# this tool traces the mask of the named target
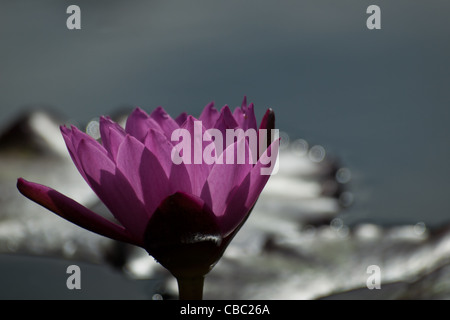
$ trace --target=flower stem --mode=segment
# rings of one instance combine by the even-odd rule
[[[177,279],[179,291],[179,300],[202,300],[203,294],[204,276],[199,276],[197,277],[178,277]]]

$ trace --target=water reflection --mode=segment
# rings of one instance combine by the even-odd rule
[[[305,139],[293,139],[284,133],[285,143],[280,153],[280,171],[270,179],[250,217],[225,253],[223,258],[208,277],[205,295],[212,299],[272,299],[275,291],[278,299],[314,299],[345,291],[351,298],[353,289],[356,296],[366,283],[365,269],[370,265],[379,265],[383,272],[383,283],[406,282],[412,279],[423,281],[421,291],[410,292],[414,297],[428,290],[432,294],[450,293],[450,287],[441,287],[439,293],[435,292],[435,280],[444,277],[446,268],[431,277],[427,276],[446,263],[450,250],[450,227],[435,231],[427,227],[425,223],[387,227],[368,223],[349,226],[343,213],[355,200],[351,189],[352,175],[350,168],[343,166],[319,144],[310,145]],[[36,116],[25,117],[16,125],[14,139],[28,140],[31,131],[34,139],[30,141],[41,146],[40,152],[19,150],[24,144],[16,144],[16,150],[0,152],[1,187],[5,192],[1,198],[0,227],[0,251],[4,253],[54,257],[113,266],[125,277],[132,279],[157,279],[161,284],[148,293],[149,298],[156,299],[175,297],[176,291],[171,276],[141,249],[124,245],[88,232],[67,222],[31,203],[17,193],[7,193],[14,189],[17,176],[26,175],[62,190],[95,211],[110,217],[108,212],[96,199],[77,172],[65,150],[65,146],[56,141],[61,137],[52,134],[61,122],[51,120],[42,113]],[[98,135],[98,122],[95,118],[85,128],[93,136]],[[0,145],[12,136],[6,134],[0,137]],[[27,128],[19,136],[17,128]],[[49,150],[43,153],[43,144]]]

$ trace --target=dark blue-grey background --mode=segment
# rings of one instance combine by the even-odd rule
[[[0,5],[0,125],[5,125],[21,111],[34,106],[50,106],[74,122],[84,123],[102,114],[110,114],[122,106],[139,106],[149,111],[161,104],[174,116],[184,110],[197,115],[208,101],[214,100],[219,107],[225,104],[238,105],[245,94],[257,106],[259,117],[268,106],[276,111],[278,127],[293,137],[304,138],[312,144],[321,144],[343,161],[353,172],[352,188],[355,195],[355,204],[349,212],[348,221],[373,221],[383,223],[413,223],[421,221],[434,226],[450,220],[450,130],[449,126],[450,112],[450,35],[449,2],[436,0],[420,1],[395,0],[383,1],[339,0],[276,1],[272,0],[182,1],[2,1]],[[382,30],[368,30],[366,9],[372,3],[381,7]],[[80,5],[82,30],[68,30],[66,8],[71,4]]]
[[[312,144],[321,144],[353,171],[351,187],[356,201],[345,222],[372,221],[385,224],[425,222],[429,225],[440,225],[450,220],[450,127],[450,63],[450,2],[442,0],[413,1],[403,0],[375,1],[351,0],[282,0],[122,1],[0,0],[0,127],[4,126],[24,110],[49,105],[73,122],[82,124],[102,114],[110,114],[124,106],[140,106],[148,111],[162,104],[172,115],[183,111],[196,114],[212,99],[220,108],[223,104],[238,105],[245,94],[256,105],[259,117],[268,106],[276,111],[278,127],[292,138],[304,138]],[[82,265],[82,291],[70,292],[65,286],[67,262],[37,258],[1,256],[1,298],[149,298],[139,283],[133,283],[105,267]],[[80,5],[82,30],[69,31],[66,27],[66,8],[72,4]],[[366,9],[371,3],[381,7],[382,30],[368,30]]]

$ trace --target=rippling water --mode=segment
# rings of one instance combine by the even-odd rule
[[[210,299],[257,299],[380,298],[385,299],[426,298],[449,299],[450,285],[446,282],[450,252],[450,227],[430,228],[423,222],[386,227],[378,224],[364,223],[348,225],[341,216],[341,211],[353,206],[352,171],[335,158],[327,156],[326,148],[319,145],[310,145],[304,138],[284,143],[281,147],[278,173],[272,177],[260,197],[249,219],[233,241],[218,264],[206,278],[205,296]],[[60,218],[21,196],[15,189],[16,177],[20,176],[49,185],[71,196],[100,214],[109,215],[77,172],[68,155],[61,151],[66,147],[59,143],[60,136],[51,134],[59,123],[43,111],[23,117],[0,140],[0,188],[2,192],[0,220],[0,283],[2,288],[0,298],[39,299],[65,298],[142,299],[176,297],[176,285],[172,276],[142,250],[107,239],[84,230]],[[71,264],[80,265],[84,285],[79,293],[71,292],[65,287],[66,269]],[[371,265],[380,269],[381,292],[367,289],[368,269]],[[44,122],[48,125],[44,129],[39,124]],[[21,141],[20,147],[13,141]],[[112,287],[121,289],[111,291]]]

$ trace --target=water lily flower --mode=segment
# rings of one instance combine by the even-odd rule
[[[229,129],[263,129],[270,130],[274,128],[274,114],[271,109],[267,110],[258,128],[256,121],[253,104],[247,105],[245,98],[243,104],[232,112],[226,105],[219,112],[211,102],[206,106],[198,119],[184,113],[174,119],[159,106],[150,115],[138,107],[130,114],[124,128],[107,117],[101,117],[99,122],[101,143],[73,126],[69,128],[61,125],[61,131],[71,157],[78,170],[88,184],[113,215],[115,220],[106,219],[52,188],[18,178],[17,187],[22,194],[60,216],[88,230],[110,238],[142,247],[178,279],[180,298],[201,298],[204,277],[221,257],[228,244],[245,221],[270,176],[261,174],[261,169],[269,167],[271,157],[278,152],[277,140],[261,149],[259,144],[257,159],[252,159],[248,137],[239,137],[233,143],[214,144],[215,148],[210,147],[215,142],[207,132],[226,133]],[[185,149],[177,156],[190,156],[193,161],[174,163],[173,158],[175,147],[180,141],[172,137],[177,128],[193,134],[191,142],[192,154]],[[217,159],[229,153],[236,160],[240,151],[246,150],[245,163],[208,163],[195,161],[194,149]],[[194,134],[194,128],[201,129],[201,139]]]

